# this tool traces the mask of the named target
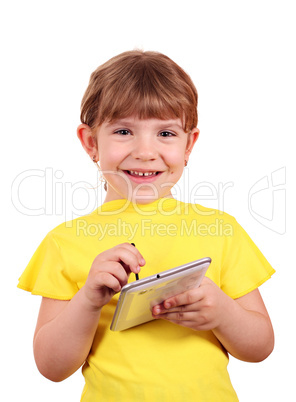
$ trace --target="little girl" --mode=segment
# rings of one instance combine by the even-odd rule
[[[105,181],[106,197],[103,205],[89,215],[65,223],[52,230],[41,243],[19,281],[19,287],[43,297],[34,337],[34,351],[37,367],[44,376],[54,381],[62,381],[81,367],[85,380],[81,401],[150,401],[157,402],[210,401],[229,402],[238,400],[227,373],[228,352],[239,359],[251,362],[263,361],[272,351],[274,343],[272,324],[257,288],[275,272],[246,233],[231,215],[195,204],[184,203],[174,199],[170,190],[180,179],[199,134],[197,127],[197,92],[189,76],[169,58],[156,52],[131,51],[118,55],[101,66],[93,73],[82,101],[81,122],[77,132],[83,147],[94,163],[99,163]],[[203,257],[211,257],[212,263],[200,287],[175,296],[154,307],[152,312],[155,320],[120,332],[114,332],[109,329],[121,288],[138,274],[143,278]],[[222,230],[214,234],[211,229],[217,220]]]

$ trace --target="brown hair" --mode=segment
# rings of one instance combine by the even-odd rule
[[[135,50],[122,53],[114,57],[96,69],[91,75],[89,84],[81,103],[81,122],[86,124],[93,128],[105,122],[134,115],[141,119],[152,118],[166,119],[175,118],[181,118],[185,132],[189,131],[197,126],[197,102],[198,98],[196,89],[190,77],[178,65],[165,55],[156,52]]]

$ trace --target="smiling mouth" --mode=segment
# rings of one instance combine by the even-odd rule
[[[134,177],[152,177],[157,176],[157,175],[162,172],[156,171],[148,171],[144,172],[131,170],[127,170],[124,172],[126,172],[130,175]]]

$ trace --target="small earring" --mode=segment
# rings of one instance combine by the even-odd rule
[[[93,156],[92,160],[97,167],[97,168],[99,171],[102,176],[102,174],[101,169],[99,165],[96,160],[96,158],[97,157]]]
[[[98,169],[100,176],[100,181],[103,182],[104,182],[104,190],[107,191],[107,183],[103,176],[101,169],[99,165],[96,160],[95,156],[93,156],[92,160],[96,165]]]
[[[187,166],[188,162],[189,161],[185,160],[185,168]]]

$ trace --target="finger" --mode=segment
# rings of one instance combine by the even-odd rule
[[[97,258],[101,261],[112,261],[121,263],[124,268],[128,274],[131,272],[137,273],[141,270],[141,265],[143,265],[143,261],[141,256],[139,252],[135,248],[129,244],[122,244],[106,251],[100,254]]]
[[[207,323],[200,322],[200,323],[193,320],[187,321],[188,320],[179,321],[175,320],[171,320],[165,319],[167,321],[174,324],[192,329],[198,331],[208,331],[212,329],[213,329],[212,326]]]
[[[152,313],[156,315],[162,315],[168,313],[187,312],[195,312],[200,310],[200,303],[197,302],[189,305],[179,306],[168,309],[161,305],[154,306],[152,310]]]
[[[101,272],[97,275],[96,282],[96,288],[97,290],[103,287],[106,287],[113,291],[115,293],[119,292],[121,290],[122,286],[122,285],[118,279],[113,275],[108,272]]]
[[[197,330],[208,330],[213,328],[211,324],[203,315],[193,311],[191,312],[168,313],[162,315],[156,316],[152,316],[156,319],[162,319],[179,325],[188,327]]]
[[[123,243],[117,246],[118,247],[125,247],[135,255],[139,260],[139,264],[140,266],[144,266],[146,263],[145,259],[144,258],[140,252],[133,243]]]
[[[191,305],[200,301],[203,297],[203,291],[199,288],[195,288],[167,299],[163,303],[163,307],[166,309],[170,309],[176,307],[184,306],[187,305]]]
[[[94,286],[99,286],[102,284],[107,286],[105,283],[101,282],[102,278],[106,278],[106,274],[111,276],[114,277],[121,287],[125,285],[126,284],[128,280],[128,276],[126,271],[120,263],[115,261],[107,261],[102,264],[102,262],[99,267],[91,273],[90,274],[92,280],[94,284]]]
[[[195,324],[197,320],[197,316],[196,312],[191,312],[177,311],[179,312],[175,312],[171,313],[172,312],[161,314],[153,317],[156,318],[168,320],[172,322],[178,323],[183,322],[195,322]]]
[[[133,255],[136,259],[137,263],[137,267],[140,266],[142,266],[146,264],[146,262],[145,260],[137,248],[133,245],[129,243],[123,243],[115,247],[115,250],[120,253],[123,252],[123,254],[125,249],[126,250],[128,254],[124,254],[125,255]]]
[[[122,265],[128,274],[132,272],[137,274],[141,270],[139,258],[130,250],[127,250],[123,247],[121,247],[117,249],[118,255],[118,260]]]

